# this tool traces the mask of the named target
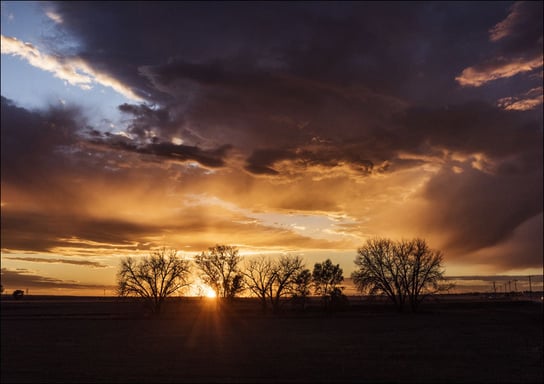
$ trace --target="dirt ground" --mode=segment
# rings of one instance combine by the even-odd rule
[[[345,311],[329,314],[315,307],[303,312],[291,310],[279,315],[262,314],[256,301],[241,300],[224,307],[209,299],[177,299],[168,304],[162,316],[157,318],[143,314],[141,303],[111,299],[25,299],[18,301],[2,299],[1,324],[1,382],[68,382],[72,383],[119,382],[221,382],[225,383],[314,382],[399,382],[482,383],[543,382],[543,348],[542,303],[526,301],[486,302],[470,301],[427,304],[419,314],[400,314],[381,304],[354,303]]]

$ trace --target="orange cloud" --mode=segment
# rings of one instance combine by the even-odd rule
[[[487,64],[477,66],[469,67],[463,70],[461,74],[454,79],[462,86],[478,87],[495,80],[512,77],[519,74],[533,71],[543,66],[543,55],[538,55],[540,56],[529,58],[514,58],[512,59],[500,58]]]
[[[507,17],[489,30],[490,38],[491,41],[495,42],[507,37],[513,33],[520,23],[522,23],[524,18],[522,2],[517,2],[511,7],[511,11]]]
[[[498,100],[497,105],[501,108],[508,110],[512,110],[523,111],[530,110],[534,109],[543,103],[543,87],[536,87],[523,94],[518,96],[508,97],[502,98]]]

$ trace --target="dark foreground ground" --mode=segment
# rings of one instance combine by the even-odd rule
[[[114,299],[24,299],[19,301],[3,299],[1,305],[1,382],[67,382],[74,383],[97,382],[256,382],[441,382],[469,383],[500,382],[543,382],[543,364],[542,303],[526,301],[484,302],[466,300],[427,304],[419,314],[399,314],[380,304],[353,303],[347,311],[329,315],[316,309],[303,312],[290,311],[278,316],[261,314],[257,302],[240,301],[225,309],[208,299],[178,299],[167,307],[163,316],[156,318],[143,316],[140,303],[118,301]]]

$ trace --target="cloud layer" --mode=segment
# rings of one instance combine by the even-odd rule
[[[423,237],[445,251],[448,262],[490,266],[487,271],[523,270],[542,266],[542,151],[542,19],[533,16],[543,6],[524,3],[486,3],[468,7],[452,3],[419,3],[404,7],[352,3],[332,4],[315,3],[244,5],[182,3],[173,5],[61,2],[55,5],[56,28],[78,40],[77,51],[63,58],[31,53],[34,48],[7,36],[6,53],[38,58],[55,65],[35,64],[83,87],[95,82],[106,85],[119,84],[118,91],[134,101],[117,107],[125,115],[125,125],[113,132],[87,126],[84,106],[30,111],[2,98],[2,252],[29,252],[84,256],[134,253],[165,244],[193,253],[219,242],[235,244],[249,250],[355,250],[368,236]]]
[[[543,36],[541,15],[543,11],[543,6],[541,2],[519,1],[510,6],[508,17],[494,25],[489,31],[489,39],[494,45],[496,49],[480,62],[464,69],[456,79],[462,87],[479,87],[498,80],[516,77],[525,74],[537,79],[542,79],[543,57]],[[507,109],[528,110],[536,108],[543,103],[542,86],[531,88],[527,91],[516,96],[515,102],[509,102],[510,96],[498,100],[498,106]]]

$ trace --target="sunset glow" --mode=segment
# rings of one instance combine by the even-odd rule
[[[212,289],[211,288],[207,288],[205,291],[205,296],[208,298],[213,299],[217,297],[216,292]]]
[[[410,3],[406,5],[369,3],[212,4],[182,3],[2,2],[1,107],[1,244],[2,284],[8,293],[18,288],[38,294],[115,295],[116,275],[121,257],[144,256],[157,247],[172,247],[187,259],[217,244],[236,245],[242,255],[301,255],[309,267],[328,258],[342,266],[346,277],[353,271],[357,249],[368,239],[381,235],[394,239],[420,237],[444,253],[444,265],[448,276],[543,276],[543,202],[542,2],[490,2],[472,6],[454,3]],[[215,291],[202,284],[195,295],[215,297]],[[489,291],[491,279],[480,285]]]

